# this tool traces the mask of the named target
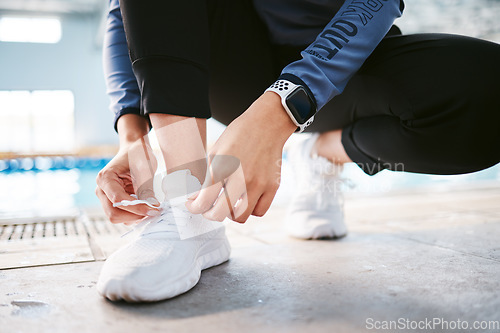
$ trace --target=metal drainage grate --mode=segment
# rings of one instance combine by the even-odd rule
[[[0,242],[5,240],[9,241],[38,238],[59,237],[76,236],[84,234],[84,230],[79,223],[78,224],[75,217],[71,219],[66,219],[42,222],[15,224],[4,224],[0,226]]]
[[[119,237],[128,230],[125,226],[111,224],[104,216],[89,216],[82,214],[81,216],[40,219],[31,221],[24,219],[5,221],[0,221],[0,268],[13,268],[90,261],[103,260],[125,242]]]

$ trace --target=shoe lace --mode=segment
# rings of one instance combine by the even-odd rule
[[[178,225],[184,225],[192,216],[184,205],[172,205],[167,202],[165,202],[160,205],[159,209],[161,213],[159,216],[151,217],[145,219],[121,236],[124,237],[138,230],[141,230],[141,236],[164,232],[165,233],[173,233],[178,234]]]

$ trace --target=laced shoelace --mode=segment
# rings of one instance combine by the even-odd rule
[[[178,223],[183,222],[182,219],[186,222],[192,218],[187,209],[184,205],[172,205],[166,202],[165,202],[160,205],[159,209],[161,213],[159,216],[151,217],[145,219],[136,225],[130,230],[123,234],[121,237],[124,237],[138,230],[142,230],[141,236],[157,233],[163,232],[172,233],[178,233]],[[161,229],[148,232],[147,230],[160,223],[162,224]]]

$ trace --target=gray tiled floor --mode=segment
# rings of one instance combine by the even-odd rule
[[[400,320],[423,321],[435,318],[450,321],[466,321],[470,325],[477,321],[500,321],[500,183],[487,186],[446,191],[417,191],[373,197],[349,197],[346,203],[346,214],[350,232],[346,238],[335,241],[300,241],[289,238],[281,232],[282,208],[275,207],[263,218],[254,218],[245,225],[230,224],[227,231],[234,250],[229,262],[204,272],[201,281],[192,291],[171,300],[152,304],[114,304],[101,298],[94,288],[102,261],[0,270],[0,332],[144,332],[148,331],[183,332],[304,332],[343,332],[366,331],[367,323]]]

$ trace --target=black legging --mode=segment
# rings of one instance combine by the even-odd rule
[[[342,142],[349,157],[368,174],[374,174],[383,169],[438,174],[456,174],[477,171],[497,164],[500,160],[500,45],[467,37],[438,34],[391,35],[384,39],[348,84],[343,93],[332,100],[319,112],[308,131],[320,132],[342,129]],[[284,66],[300,57],[300,51],[307,46],[281,46],[271,44],[266,28],[254,11],[250,1],[222,1],[208,0],[164,2],[120,0],[122,13],[134,70],[142,91],[143,113],[164,113],[207,118],[211,116],[227,125],[245,110],[278,76]]]

